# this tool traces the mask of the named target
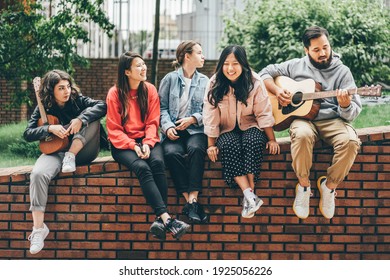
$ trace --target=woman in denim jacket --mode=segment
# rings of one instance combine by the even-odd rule
[[[204,170],[204,161],[207,145],[207,139],[203,129],[203,118],[202,114],[203,106],[203,98],[206,86],[209,80],[206,76],[198,72],[197,69],[203,67],[204,61],[201,45],[193,40],[188,41],[183,41],[178,47],[176,53],[176,60],[172,63],[176,70],[167,74],[162,80],[160,84],[159,93],[161,109],[161,132],[162,144],[167,165],[170,171],[173,181],[178,193],[183,195],[187,202],[183,209],[183,214],[187,215],[191,221],[204,223],[208,221],[208,216],[204,211],[198,200],[198,195],[201,191],[202,187],[202,181]]]

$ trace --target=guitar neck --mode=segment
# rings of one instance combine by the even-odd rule
[[[337,95],[336,91],[319,91],[321,92],[308,93],[304,93],[302,99],[303,100],[309,100],[320,99],[324,98],[333,97],[337,96]],[[356,94],[354,93],[358,93],[359,89],[355,88],[356,89],[349,89],[347,90],[349,95]]]
[[[48,124],[48,121],[46,113],[43,105],[40,98],[39,93],[39,89],[36,88],[35,90],[36,100],[37,98],[37,103],[39,110],[42,121],[44,124]]]

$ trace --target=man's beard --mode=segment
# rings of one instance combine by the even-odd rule
[[[308,54],[309,58],[310,61],[315,68],[320,69],[327,69],[330,65],[332,61],[332,52],[330,52],[330,54],[328,58],[324,61],[320,62],[316,62],[310,55],[311,54]]]

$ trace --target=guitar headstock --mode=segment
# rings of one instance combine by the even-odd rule
[[[40,77],[36,77],[33,79],[33,83],[35,92],[39,92],[39,91],[41,84],[41,79]]]
[[[362,96],[379,97],[381,96],[381,92],[382,86],[378,85],[374,86],[374,85],[369,86],[365,85],[367,86],[360,88],[357,89],[357,93]]]

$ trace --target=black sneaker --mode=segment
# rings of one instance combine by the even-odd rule
[[[196,223],[202,222],[201,221],[201,219],[199,215],[198,214],[198,204],[195,202],[194,201],[191,205],[190,203],[188,208],[189,210],[187,215],[190,221]]]
[[[186,224],[186,223],[176,219],[169,218],[165,226],[166,231],[171,233],[174,238],[178,239],[188,231],[190,227],[190,225]]]
[[[209,217],[207,213],[205,213],[205,212],[202,205],[201,204],[197,202],[193,202],[193,207],[198,215],[201,223],[208,223]]]
[[[153,237],[154,237],[161,240],[165,240],[166,238],[166,231],[165,226],[161,218],[156,218],[156,219],[153,223],[150,228],[150,233],[152,233]]]
[[[182,214],[184,215],[188,215],[190,206],[189,202],[187,202],[184,206],[182,210]]]

